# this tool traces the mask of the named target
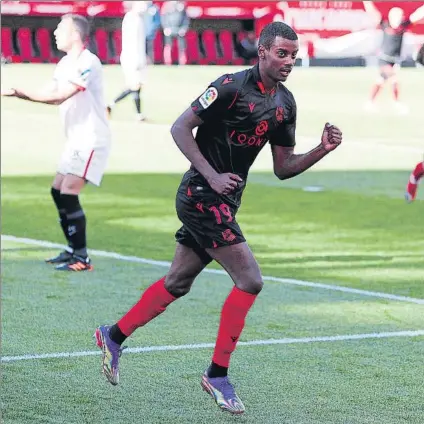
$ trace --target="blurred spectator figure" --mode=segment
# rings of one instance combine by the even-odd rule
[[[178,40],[179,64],[184,66],[187,62],[185,36],[190,24],[190,21],[186,11],[186,6],[184,1],[165,1],[161,9],[161,23],[164,35],[164,60],[165,64],[170,65],[172,64],[172,47],[173,41],[176,37]]]
[[[419,64],[423,66],[424,66],[424,43],[418,50],[414,56],[414,60]]]
[[[257,58],[258,54],[258,41],[256,35],[254,31],[249,31],[244,39],[240,43],[239,50],[240,50],[239,54],[246,62],[250,62],[253,59]]]
[[[146,42],[146,49],[148,58],[152,64],[154,61],[154,41],[157,33],[161,25],[160,10],[158,6],[151,1],[146,2],[147,9],[145,13]]]
[[[125,88],[107,107],[108,116],[111,117],[113,108],[130,94],[133,99],[137,115],[137,120],[142,121],[146,118],[142,112],[142,88],[145,83],[147,69],[146,46],[145,17],[147,6],[147,2],[139,0],[137,1],[126,1],[124,4],[126,11],[122,24],[122,49],[120,57],[120,62],[125,80]]]

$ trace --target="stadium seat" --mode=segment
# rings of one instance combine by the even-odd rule
[[[58,58],[54,58],[51,41],[51,35],[50,31],[46,28],[38,28],[35,34],[36,41],[40,54],[41,61],[47,63],[56,62]]]
[[[97,29],[95,33],[95,43],[97,52],[97,56],[98,56],[102,63],[108,63],[109,58],[108,39],[108,34],[106,30],[102,29]]]
[[[114,51],[114,56],[112,60],[113,63],[120,63],[120,56],[122,48],[122,31],[119,29],[112,32],[112,43]]]
[[[11,28],[7,27],[1,27],[1,53],[4,58],[9,61],[13,63],[21,62],[20,58],[15,52],[13,46],[13,37]]]
[[[19,28],[17,32],[17,40],[18,46],[20,53],[21,58],[23,62],[27,62],[40,63],[41,61],[39,57],[35,57],[34,51],[32,43],[32,31],[28,28]]]
[[[154,40],[153,47],[154,64],[163,64],[164,59],[163,58],[163,50],[164,46],[163,41],[163,35],[161,31],[158,31]]]
[[[243,65],[243,59],[237,56],[236,53],[234,44],[233,39],[233,35],[230,31],[224,30],[219,33],[219,41],[221,49],[223,56],[218,59],[218,64],[227,65]]]
[[[187,51],[187,63],[190,64],[197,64],[199,63],[200,55],[199,42],[198,35],[197,31],[189,30],[186,35]]]
[[[216,36],[215,32],[211,30],[205,30],[202,35],[202,39],[205,55],[206,56],[200,59],[200,64],[217,64],[217,55]]]

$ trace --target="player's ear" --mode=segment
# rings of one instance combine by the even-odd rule
[[[264,60],[265,58],[265,47],[263,45],[259,45],[258,48],[258,55],[260,60]]]

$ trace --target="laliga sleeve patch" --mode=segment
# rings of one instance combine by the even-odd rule
[[[199,102],[204,109],[207,109],[218,97],[218,92],[216,88],[214,87],[209,87],[199,99]]]

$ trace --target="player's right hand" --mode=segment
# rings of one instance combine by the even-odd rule
[[[209,183],[212,189],[219,194],[227,195],[237,188],[239,182],[242,182],[242,179],[238,175],[231,173],[225,173],[221,174],[218,174],[214,177],[210,179]]]
[[[8,89],[1,88],[1,96],[12,97],[16,95],[16,90],[12,88],[8,88]]]

